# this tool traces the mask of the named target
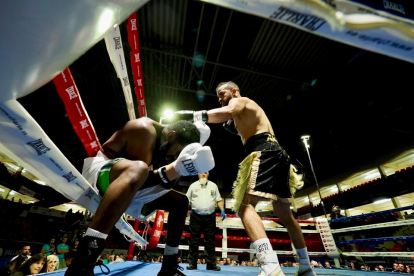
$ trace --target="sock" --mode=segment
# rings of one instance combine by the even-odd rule
[[[299,272],[301,272],[309,269],[310,267],[310,262],[306,246],[305,248],[300,249],[296,249],[297,254],[299,257]]]
[[[168,245],[166,245],[164,251],[164,256],[178,254],[178,250],[179,250],[178,246],[176,247],[172,247]]]
[[[106,239],[108,235],[92,229],[90,228],[88,228],[85,234],[85,236],[89,236],[98,238],[102,239]]]
[[[263,238],[254,242],[253,245],[257,253],[256,255],[258,258],[260,263],[260,267],[262,271],[263,271],[265,275],[271,275],[274,271],[278,269],[280,270],[280,268],[277,256],[272,247],[268,238]]]

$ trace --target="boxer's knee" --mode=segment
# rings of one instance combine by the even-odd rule
[[[124,170],[124,174],[126,174],[128,178],[128,182],[133,188],[138,189],[143,185],[146,180],[148,176],[148,167],[146,163],[141,161],[131,161],[127,166],[125,172]]]

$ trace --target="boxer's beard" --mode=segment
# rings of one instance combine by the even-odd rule
[[[207,182],[207,178],[200,178],[199,181],[202,185],[205,185]]]
[[[159,150],[157,161],[160,165],[161,166],[169,164],[174,161],[174,156],[170,155],[167,155],[168,152],[171,147],[171,143],[166,142],[160,145]]]

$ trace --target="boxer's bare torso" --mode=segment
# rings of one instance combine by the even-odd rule
[[[164,126],[148,118],[141,118],[139,119],[131,120],[120,129],[113,134],[102,146],[102,151],[108,158],[112,159],[120,157],[126,158],[130,160],[139,160],[143,161],[150,166],[153,157],[153,153],[157,140],[157,136],[160,136]]]
[[[230,119],[234,120],[237,129],[244,144],[250,137],[260,133],[267,132],[274,135],[274,133],[271,124],[262,108],[254,101],[246,97],[241,97],[238,93],[234,93],[228,88],[222,87],[218,89],[217,94],[219,98],[219,102],[224,106],[221,108],[213,109],[208,111],[209,123],[217,123],[224,122]]]

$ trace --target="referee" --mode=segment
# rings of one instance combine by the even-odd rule
[[[200,236],[203,232],[204,235],[205,251],[207,270],[220,271],[220,267],[216,265],[215,250],[215,236],[216,226],[215,205],[216,202],[221,211],[221,217],[223,221],[226,218],[223,201],[220,195],[218,188],[216,184],[208,180],[209,172],[198,174],[199,180],[191,184],[187,192],[187,196],[191,205],[192,211],[190,217],[190,222],[189,227],[191,235],[189,243],[189,249],[190,249],[188,270],[192,270],[197,269],[198,251]]]

